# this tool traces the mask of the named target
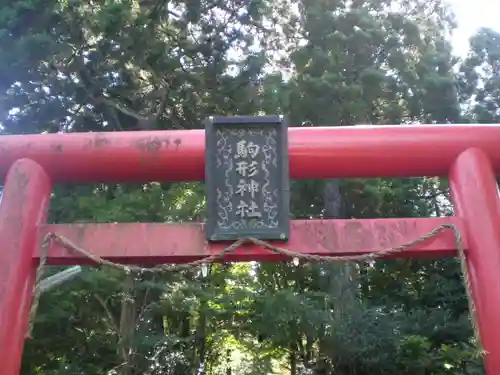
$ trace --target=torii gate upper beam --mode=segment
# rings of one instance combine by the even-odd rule
[[[289,128],[289,141],[290,176],[294,179],[320,179],[324,178],[445,176],[459,154],[469,148],[478,147],[488,155],[496,172],[500,174],[500,125],[408,125],[404,126],[369,126]],[[169,131],[87,133],[0,136],[0,181],[3,181],[10,166],[18,159],[28,158],[41,165],[54,182],[135,182],[158,181],[188,181],[203,180],[205,171],[205,138],[203,130],[175,130]]]

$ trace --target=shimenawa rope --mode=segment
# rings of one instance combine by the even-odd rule
[[[49,248],[52,242],[57,243],[69,251],[89,259],[97,265],[103,265],[118,269],[128,274],[133,273],[159,273],[167,271],[177,271],[196,267],[215,262],[222,259],[227,255],[244,245],[250,243],[287,257],[296,258],[315,263],[352,262],[365,262],[383,258],[400,253],[423,243],[435,237],[439,234],[447,230],[453,231],[468,301],[474,333],[475,341],[481,355],[485,354],[481,345],[480,334],[477,324],[477,316],[475,304],[471,294],[471,287],[469,274],[466,263],[466,255],[460,230],[455,224],[442,224],[431,231],[405,244],[377,251],[373,251],[367,254],[352,256],[324,256],[295,252],[252,237],[243,238],[236,241],[218,253],[189,263],[174,265],[165,264],[149,268],[145,268],[133,265],[124,265],[106,260],[74,244],[66,238],[55,233],[48,233],[43,240],[39,266],[36,271],[35,288],[30,311],[27,337],[31,337],[32,330],[41,294],[39,286],[44,274]]]

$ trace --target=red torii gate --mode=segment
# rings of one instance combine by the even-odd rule
[[[0,137],[0,181],[5,181],[0,211],[0,353],[2,375],[17,375],[19,371],[30,303],[33,291],[34,271],[40,259],[41,239],[49,232],[59,233],[103,258],[122,263],[179,263],[199,259],[219,252],[223,245],[215,244],[206,247],[202,224],[46,224],[46,220],[52,185],[59,182],[127,182],[204,180],[205,139],[203,130],[172,131],[26,135]],[[408,242],[445,223],[455,224],[463,234],[472,292],[477,309],[478,324],[485,354],[485,368],[488,375],[500,373],[500,216],[500,203],[495,174],[500,172],[500,125],[411,125],[413,126],[289,128],[290,176],[295,179],[320,178],[448,176],[456,215],[452,218],[292,221],[290,238],[287,247],[299,252],[323,255],[355,255]],[[398,255],[402,257],[451,257],[456,255],[456,247],[452,232],[446,232],[435,239]],[[279,260],[284,258],[251,244],[225,258],[232,261],[261,260]],[[86,263],[84,259],[52,243],[47,264],[71,265]]]

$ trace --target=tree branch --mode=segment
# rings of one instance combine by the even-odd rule
[[[168,90],[165,88],[161,98],[160,104],[157,111],[155,118],[155,120],[157,123],[159,119],[164,112],[165,112],[167,103],[168,94]]]
[[[120,112],[139,121],[145,122],[150,120],[149,118],[138,114],[132,110],[122,106],[120,104],[116,103],[112,100],[104,97],[102,96],[98,98],[94,97],[91,96],[91,99],[98,103],[107,105]]]
[[[113,119],[114,124],[115,122],[115,127],[116,127],[118,131],[119,129],[120,131],[124,130],[121,124],[117,115],[117,110],[114,108],[110,108],[109,111],[110,114]]]
[[[117,323],[108,307],[108,306],[105,300],[97,294],[93,295],[99,303],[100,303],[104,310],[109,320],[112,327],[115,331],[117,335],[119,335],[119,331]]]

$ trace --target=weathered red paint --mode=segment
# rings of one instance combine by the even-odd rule
[[[38,261],[41,238],[48,232],[57,232],[84,248],[112,261],[147,264],[188,262],[218,252],[224,244],[206,245],[201,224],[172,225],[168,224],[44,224],[50,187],[50,177],[57,182],[119,182],[204,180],[204,134],[202,130],[179,131],[95,133],[6,136],[0,137],[0,182],[8,174],[0,214],[0,350],[2,375],[16,375],[19,368],[32,284],[34,261]],[[399,177],[449,174],[457,218],[305,221],[293,221],[290,242],[285,247],[304,253],[324,255],[359,255],[378,249],[402,244],[428,232],[443,223],[453,223],[461,228],[469,257],[468,262],[483,344],[489,353],[485,361],[487,375],[496,375],[500,370],[500,343],[494,340],[500,336],[500,213],[500,204],[493,172],[500,173],[500,125],[426,125],[422,126],[295,128],[289,130],[290,169],[292,178]],[[445,257],[457,255],[452,233],[446,231],[433,240],[405,252],[399,257]],[[246,246],[226,258],[231,261],[284,259],[254,246]],[[84,260],[53,244],[48,261],[53,264],[85,264]]]
[[[497,143],[500,138],[500,127],[495,125],[424,125],[426,126],[334,127],[289,128],[290,173],[292,178],[396,177],[431,175],[446,176],[451,165],[460,153],[471,147],[479,147],[490,157],[496,171],[500,173],[500,148]],[[30,158],[41,164],[55,182],[123,182],[204,180],[204,159],[205,143],[203,130],[181,130],[176,131],[88,133],[5,136],[0,137],[0,182],[14,160],[21,158]]]
[[[479,327],[483,346],[487,354],[484,360],[487,375],[494,375],[500,373],[500,343],[499,339],[500,331],[500,202],[497,184],[492,166],[487,156],[482,150],[475,148],[466,151],[460,155],[451,170],[450,179],[450,186],[456,215],[464,219],[465,232],[469,240],[469,247],[467,263],[471,278],[473,295],[477,309]]]
[[[216,243],[208,245],[205,240],[202,224],[159,224],[147,223],[141,224],[127,223],[113,224],[51,224],[40,226],[39,241],[49,232],[61,234],[76,245],[106,259],[121,263],[136,264],[185,263],[220,252],[227,244]],[[302,253],[322,255],[358,255],[407,243],[429,232],[443,223],[454,223],[461,227],[460,218],[430,218],[426,219],[325,220],[292,220],[290,241],[282,246]],[[447,232],[434,239],[407,251],[398,257],[451,257],[456,255],[456,247],[453,232]],[[277,255],[253,245],[249,245],[225,257],[229,261],[248,261],[253,260],[268,261],[285,260],[283,256]],[[90,264],[83,261],[81,256],[68,252],[59,245],[53,245],[50,250],[49,263],[69,265],[78,264]]]
[[[33,274],[34,268],[33,255],[37,246],[37,236],[38,224],[45,221],[50,199],[51,185],[50,179],[40,166],[31,160],[24,159],[15,162],[8,173],[0,206],[0,354],[1,362],[0,367],[2,375],[16,375],[19,371],[25,334],[27,325],[30,301],[33,290]]]

